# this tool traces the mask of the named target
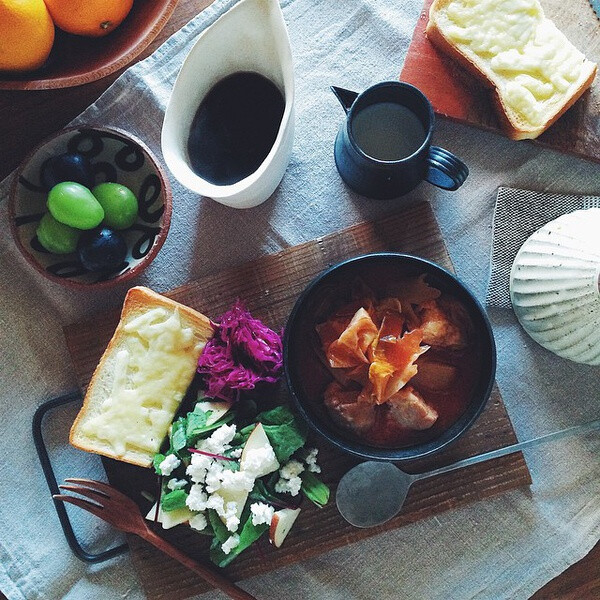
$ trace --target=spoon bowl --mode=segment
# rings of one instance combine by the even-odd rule
[[[336,502],[338,509],[346,521],[356,527],[365,528],[380,525],[388,521],[401,510],[413,481],[415,477],[398,468],[391,463],[368,461],[356,466],[346,473],[339,483],[336,496]],[[378,503],[365,502],[364,499],[370,496],[377,497]]]

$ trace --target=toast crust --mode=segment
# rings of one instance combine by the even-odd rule
[[[122,336],[124,327],[130,319],[152,308],[163,307],[170,311],[178,310],[181,318],[188,327],[192,327],[199,338],[205,343],[214,335],[214,326],[208,317],[188,307],[155,292],[145,287],[137,286],[130,289],[125,298],[119,323],[91,378],[82,406],[70,430],[69,441],[72,446],[76,448],[139,466],[146,467],[151,465],[152,459],[143,453],[129,452],[127,456],[119,456],[107,446],[89,442],[80,432],[80,426],[91,412],[92,406],[97,400],[96,391],[102,387],[101,382],[105,369],[117,350]],[[194,373],[190,373],[190,382],[193,377]]]
[[[491,98],[502,129],[511,140],[535,139],[557,121],[582,95],[592,84],[597,72],[597,65],[588,61],[588,64],[593,66],[588,76],[571,95],[556,113],[552,115],[543,124],[537,127],[528,127],[523,123],[512,117],[513,111],[506,104],[499,89],[489,78],[487,74],[480,69],[478,65],[456,47],[452,42],[447,39],[438,26],[436,15],[455,0],[434,0],[429,11],[429,18],[426,28],[426,35],[433,45],[454,60],[467,71],[477,78],[482,85],[492,91]]]

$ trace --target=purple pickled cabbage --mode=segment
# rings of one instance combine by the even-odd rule
[[[240,391],[254,390],[258,383],[275,383],[279,378],[283,364],[282,343],[280,335],[267,327],[259,320],[253,317],[239,299],[228,312],[223,314],[215,335],[207,344],[198,361],[198,372],[204,376],[204,381],[207,388],[206,392],[209,397],[233,400],[237,398]]]

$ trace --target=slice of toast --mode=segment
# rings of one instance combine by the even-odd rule
[[[434,0],[430,10],[426,32],[429,40],[439,49],[450,56],[480,79],[488,87],[493,88],[493,98],[502,126],[511,139],[535,139],[568,110],[592,83],[598,66],[576,49],[545,15],[538,0]]]
[[[80,449],[145,467],[150,466],[164,439],[175,414],[195,374],[199,357],[206,343],[213,335],[213,326],[207,317],[185,306],[143,287],[134,287],[129,290],[125,299],[119,324],[92,377],[81,409],[71,429],[69,443]]]

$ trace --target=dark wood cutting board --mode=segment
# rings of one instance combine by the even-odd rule
[[[400,75],[400,80],[413,84],[421,90],[430,100],[436,113],[445,117],[489,130],[501,131],[491,99],[491,93],[479,80],[433,46],[426,37],[425,30],[428,20],[429,8],[433,0],[425,0],[423,9],[416,26],[403,68]],[[563,152],[575,154],[600,163],[600,75],[597,75],[592,87],[551,127],[534,142]],[[600,23],[587,0],[540,0],[547,17],[553,20],[570,41],[592,61],[600,64]]]
[[[238,297],[244,299],[251,311],[274,328],[283,326],[299,293],[323,269],[346,258],[369,252],[388,250],[403,251],[430,259],[447,268],[453,269],[438,226],[428,203],[420,203],[384,220],[360,224],[331,235],[199,279],[167,293],[171,297],[216,319]],[[332,487],[332,499],[326,508],[318,509],[306,501],[299,519],[281,549],[272,548],[267,542],[242,554],[226,571],[232,579],[239,580],[284,566],[439,513],[531,483],[529,472],[521,454],[515,454],[417,483],[411,491],[402,514],[383,526],[370,529],[354,529],[339,516],[333,500],[338,479],[357,461],[341,453],[320,440],[311,440],[319,448],[324,480]],[[140,539],[130,535],[129,542],[139,576],[150,600],[182,599],[209,589],[202,580]],[[517,441],[499,391],[495,388],[486,408],[476,423],[463,437],[440,456],[413,463],[408,470],[416,472],[450,463],[462,458],[508,445]],[[119,309],[64,328],[67,343],[81,387],[86,387],[118,321]],[[109,480],[129,494],[148,510],[151,504],[141,498],[141,489],[155,494],[156,478],[149,470],[106,459],[105,464]],[[182,526],[162,533],[189,554],[201,559],[206,556],[208,539]],[[283,386],[280,395],[285,398]]]

